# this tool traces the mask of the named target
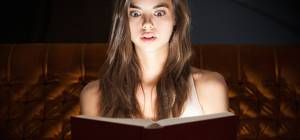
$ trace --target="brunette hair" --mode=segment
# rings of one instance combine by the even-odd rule
[[[143,116],[136,98],[137,87],[141,84],[141,71],[138,59],[132,42],[131,42],[128,17],[128,7],[130,6],[131,0],[116,0],[115,9],[113,17],[113,21],[109,43],[109,47],[107,51],[107,58],[101,69],[99,80],[101,96],[100,97],[100,115],[108,117],[123,117],[138,118]],[[162,72],[156,85],[157,98],[155,108],[156,112],[155,117],[156,120],[170,117],[177,117],[182,113],[184,104],[190,91],[189,86],[189,77],[191,73],[190,59],[192,54],[189,31],[190,25],[190,12],[188,7],[187,0],[172,0],[176,23],[174,27],[172,35],[169,42],[168,55]]]

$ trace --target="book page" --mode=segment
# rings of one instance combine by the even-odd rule
[[[156,123],[151,120],[147,119],[140,119],[124,118],[115,118],[99,117],[94,117],[82,115],[77,115],[79,116],[75,116],[75,117],[87,119],[99,121],[108,122],[112,123],[128,125],[144,127],[145,128],[153,125],[154,124]]]
[[[225,117],[234,116],[234,114],[229,112],[225,112],[223,113],[209,114],[207,115],[197,116],[181,118],[173,118],[165,119],[157,121],[158,124],[162,126],[167,126],[180,124],[192,122],[202,121],[212,119],[221,118]]]

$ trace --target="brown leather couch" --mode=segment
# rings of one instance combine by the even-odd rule
[[[0,139],[70,139],[70,116],[79,114],[79,95],[81,90],[88,82],[97,78],[97,72],[105,57],[106,44],[60,43],[53,44],[49,43],[41,44],[34,43],[30,44],[0,44]],[[229,88],[230,110],[240,116],[240,124],[238,136],[240,140],[293,140],[300,139],[300,65],[298,61],[300,60],[300,47],[287,45],[276,46],[266,45],[203,45],[199,46],[194,46],[195,54],[193,60],[193,64],[197,67],[211,70],[219,72],[225,76]]]

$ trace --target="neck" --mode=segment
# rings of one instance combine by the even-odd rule
[[[158,79],[162,71],[164,65],[166,61],[168,54],[168,47],[161,47],[160,49],[153,51],[145,51],[138,48],[140,47],[136,47],[137,56],[138,56],[142,72],[142,84],[145,86],[149,86],[154,87],[152,86],[156,85]]]

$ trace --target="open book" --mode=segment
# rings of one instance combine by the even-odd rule
[[[232,113],[228,112],[213,114],[200,116],[180,118],[175,118],[163,119],[155,122],[151,120],[143,119],[117,118],[113,118],[93,117],[81,115],[72,117],[71,120],[71,131],[73,140],[80,140],[87,139],[91,140],[96,139],[100,140],[103,139],[108,139],[112,140],[116,139],[145,140],[155,139],[156,140],[166,140],[170,139],[174,140],[187,140],[191,139],[212,140],[236,140],[238,123],[238,117]]]

